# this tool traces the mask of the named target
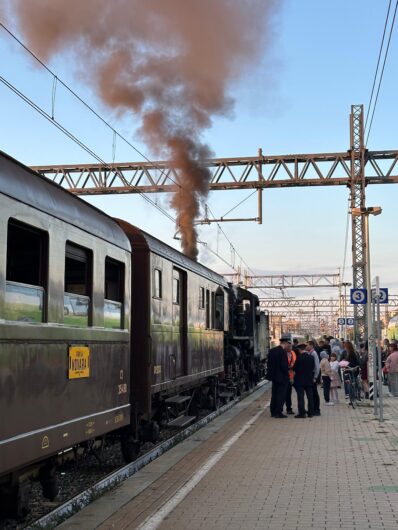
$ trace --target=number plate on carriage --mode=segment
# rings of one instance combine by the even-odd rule
[[[90,373],[90,351],[89,347],[85,346],[69,346],[69,362],[68,379],[85,378],[89,377]]]

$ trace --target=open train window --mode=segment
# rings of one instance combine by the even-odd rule
[[[158,269],[154,269],[154,279],[153,296],[156,298],[161,299],[162,297],[162,271]]]
[[[48,265],[48,234],[43,231],[29,225],[10,219],[8,224],[7,243],[6,289],[5,306],[5,319],[35,323],[44,321],[44,295],[47,284]]]
[[[110,258],[106,258],[105,263],[105,298],[112,301],[123,302],[124,280],[124,264]]]
[[[105,261],[105,289],[104,312],[104,324],[105,328],[119,329],[122,328],[123,305],[124,281],[124,264],[107,257]]]
[[[64,323],[80,327],[88,326],[89,322],[89,317],[90,301],[92,286],[92,252],[82,247],[67,242],[65,252],[65,273],[64,316]]]

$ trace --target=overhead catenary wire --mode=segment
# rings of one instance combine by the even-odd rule
[[[222,228],[219,222],[215,222],[219,231],[224,237],[230,246],[231,256],[233,255],[234,261],[237,256],[241,265],[244,264],[248,272],[255,276],[254,272],[251,268],[245,261],[241,255],[239,254],[229,238],[225,232]],[[265,289],[260,289],[267,297],[271,294],[274,295],[274,291],[269,291]],[[215,216],[210,207],[207,204],[207,208],[214,220]],[[233,270],[237,271],[237,269],[229,264]],[[218,255],[208,247],[207,247],[212,253]]]
[[[238,203],[232,208],[228,211],[222,216],[221,215],[221,219],[225,218],[227,215],[237,208],[251,197],[259,191],[257,190],[253,191],[253,192]]]
[[[153,162],[120,133],[90,105],[72,89],[57,75],[38,57],[10,30],[0,20],[0,26],[32,57],[53,77],[52,96],[51,115],[24,94],[8,81],[4,77],[0,76],[0,81],[47,120],[55,126],[70,139],[110,171],[114,171],[117,137],[122,140],[163,175],[176,185],[180,192],[183,187],[177,182],[160,167]],[[112,131],[112,164],[108,164],[103,159],[59,122],[55,118],[56,89],[59,83],[71,94],[86,108],[91,112],[107,127]],[[173,217],[156,202],[151,199],[144,193],[137,188],[137,190],[142,197],[175,224],[178,221]],[[212,252],[222,261],[235,270],[235,263],[229,263],[217,253]],[[230,242],[231,250],[239,256],[232,242]],[[226,238],[225,232],[219,227]]]
[[[367,110],[366,118],[365,123],[365,131],[367,125],[368,119],[373,98],[374,90],[377,78],[377,76],[379,68],[381,56],[383,48],[386,31],[388,22],[389,16],[392,0],[389,0],[389,3],[387,12],[385,22],[382,39],[379,52],[376,69],[374,77],[373,82],[371,93]]]
[[[153,162],[124,136],[120,133],[102,116],[78,94],[58,76],[33,52],[8,28],[0,20],[0,26],[32,57],[54,78],[52,98],[52,107],[54,110],[55,104],[55,98],[56,92],[55,88],[57,83],[61,84],[67,91],[71,94],[85,107],[91,112],[107,127],[112,131],[113,137],[117,136],[122,140],[138,154],[155,168],[160,170],[161,174],[165,176],[178,187],[182,185],[174,181],[170,175],[166,175],[164,170]]]
[[[395,22],[398,6],[398,0],[396,1],[393,18],[390,28],[389,36],[387,44],[382,68],[380,76],[377,90],[376,95],[374,102],[373,109],[369,126],[366,139],[366,145],[368,142],[373,122],[375,112],[377,105],[381,84],[383,79],[384,71],[389,51],[392,34],[394,28]]]
[[[55,126],[64,134],[81,148],[105,167],[111,171],[112,171],[112,167],[107,163],[89,147],[80,140],[78,138],[43,109],[15,87],[15,86],[0,75],[0,81],[42,116]],[[139,194],[148,202],[157,209],[170,220],[175,223],[176,219],[170,215],[167,211],[163,209],[138,189]]]

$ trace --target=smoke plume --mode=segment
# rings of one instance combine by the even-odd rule
[[[210,173],[203,163],[212,153],[202,140],[202,132],[211,125],[213,116],[230,113],[234,103],[227,93],[232,81],[240,76],[257,60],[276,8],[277,0],[17,0],[13,0],[12,8],[26,42],[44,61],[59,53],[72,52],[76,58],[77,69],[87,77],[104,103],[119,112],[133,111],[135,120],[140,117],[140,131],[153,154],[169,159],[179,174],[171,204],[177,214],[177,226],[181,233],[183,252],[192,258],[197,259],[197,234],[193,223],[199,212],[201,203],[208,193]]]

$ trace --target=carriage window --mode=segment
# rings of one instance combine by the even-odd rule
[[[10,219],[8,225],[6,282],[5,313],[4,317],[9,320],[13,320],[36,323],[44,321],[44,296],[47,280],[47,260],[48,236],[46,232]]]
[[[176,304],[180,304],[180,279],[175,277],[173,279],[173,303]]]
[[[92,259],[92,253],[87,249],[68,243],[66,244],[65,265],[65,284],[64,307],[64,323],[67,324],[80,327],[86,327],[89,323],[89,311],[92,281],[91,283]]]
[[[199,294],[199,308],[201,309],[205,309],[205,289],[202,287],[200,287]]]
[[[206,328],[209,329],[210,327],[210,291],[208,290],[206,290],[206,295],[205,302],[206,308],[205,306],[206,312]]]
[[[161,299],[162,297],[162,271],[158,269],[154,269],[154,297],[157,298]]]
[[[217,291],[215,295],[215,321],[214,325],[215,329],[219,330],[223,330],[224,328],[224,295],[222,291],[217,290]]]
[[[214,329],[215,329],[215,293],[213,292],[211,292],[211,328]]]
[[[105,328],[109,328],[118,329],[122,328],[122,313],[123,303],[124,281],[124,265],[121,263],[106,257],[105,264],[105,289],[104,312],[104,324]]]

